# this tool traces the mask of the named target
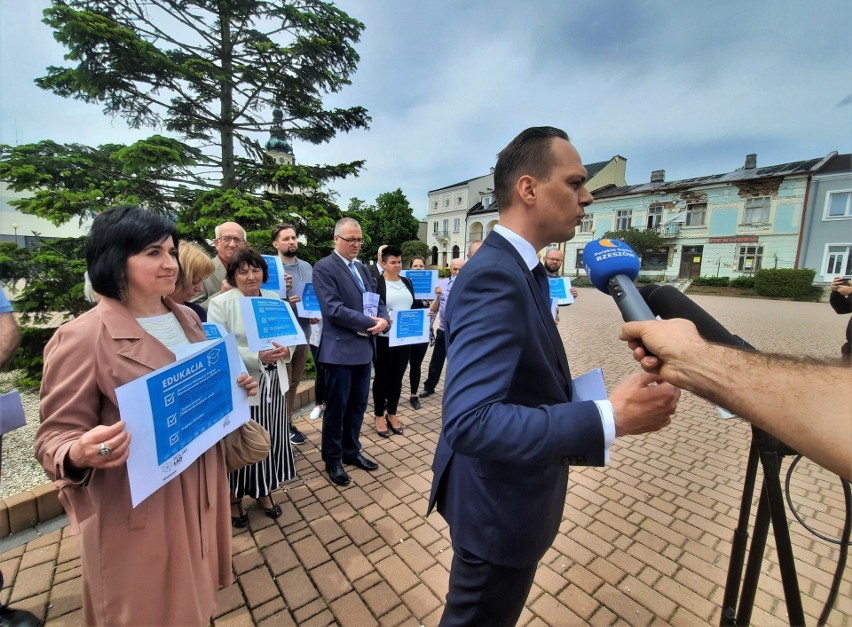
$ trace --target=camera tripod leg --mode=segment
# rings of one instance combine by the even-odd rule
[[[759,445],[753,442],[750,450],[739,520],[734,536],[720,624],[724,626],[745,625],[750,623],[770,522],[773,528],[779,567],[784,588],[788,619],[791,625],[804,625],[804,615],[784,503],[780,477],[780,455],[776,444],[765,444],[762,433],[757,433]],[[758,461],[763,468],[763,480],[755,519],[751,545],[748,549],[748,558],[740,592],[739,587],[748,540],[748,523],[755,483]]]

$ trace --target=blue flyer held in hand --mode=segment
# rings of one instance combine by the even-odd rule
[[[277,298],[251,297],[243,297],[239,299],[245,328],[248,347],[252,352],[273,349],[273,342],[283,345],[292,345],[307,344],[307,340],[289,304]]]
[[[414,290],[414,298],[419,299],[431,300],[435,298],[435,289],[437,282],[437,276],[438,274],[436,270],[409,270],[400,271],[401,276],[404,276],[411,280]]]
[[[233,410],[230,388],[229,366],[223,345],[215,345],[209,349],[175,367],[162,369],[147,380],[153,418],[158,463],[162,464],[185,448],[202,433]]]

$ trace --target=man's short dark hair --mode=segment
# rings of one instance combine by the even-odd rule
[[[402,257],[402,251],[400,247],[390,244],[392,245],[385,245],[381,253],[381,258],[383,262],[387,260],[390,256],[398,257]]]
[[[530,175],[542,180],[548,180],[555,161],[551,147],[553,139],[558,138],[571,141],[565,131],[552,127],[544,127],[532,127],[523,131],[517,136],[499,153],[494,173],[495,196],[499,212],[511,203],[513,187],[520,176]]]
[[[226,271],[226,279],[233,288],[237,286],[235,277],[239,269],[244,266],[250,266],[261,269],[263,274],[262,278],[265,283],[268,279],[268,266],[265,260],[261,254],[255,250],[250,248],[244,248],[236,251],[232,256],[228,264]]]
[[[175,223],[163,215],[150,212],[138,206],[123,205],[108,209],[95,217],[87,239],[85,252],[88,272],[94,292],[106,297],[121,300],[123,292],[126,288],[127,261],[129,257],[137,254],[150,245],[170,236],[177,251],[178,244],[178,233]],[[181,282],[183,273],[178,260],[179,269],[177,283]]]
[[[298,232],[296,228],[293,224],[287,223],[280,223],[273,229],[272,234],[272,241],[276,240],[281,231],[289,229],[293,230],[298,237]]]

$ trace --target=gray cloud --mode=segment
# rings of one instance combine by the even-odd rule
[[[365,105],[374,119],[371,130],[342,135],[325,146],[294,144],[298,161],[325,163],[367,159],[367,169],[360,177],[332,184],[344,207],[353,195],[372,202],[379,193],[401,187],[420,215],[426,214],[426,191],[488,172],[500,148],[525,126],[548,123],[568,130],[587,163],[619,154],[628,159],[628,182],[645,181],[652,169],[666,169],[669,180],[732,170],[741,165],[745,153],[756,152],[763,165],[825,155],[833,149],[848,153],[852,147],[852,126],[845,105],[852,104],[848,81],[852,44],[847,34],[852,12],[849,0],[826,0],[817,4],[778,0],[758,0],[751,2],[678,3],[659,0],[545,0],[439,1],[423,3],[345,0],[337,5],[367,25],[358,49],[362,59],[352,85],[326,99],[333,106]],[[42,0],[0,4],[0,70],[4,85],[0,99],[0,141],[11,142],[13,121],[24,142],[49,137],[59,140],[101,143],[131,136],[121,122],[104,119],[96,107],[59,99],[31,85],[47,64],[60,64],[62,51],[39,20]],[[8,51],[34,50],[34,54],[9,56]]]

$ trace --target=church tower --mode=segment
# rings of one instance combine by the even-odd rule
[[[265,146],[268,154],[274,159],[276,163],[282,164],[295,165],[295,159],[292,147],[287,140],[282,127],[283,113],[281,109],[275,108],[273,111],[273,122],[270,131],[270,137]]]

